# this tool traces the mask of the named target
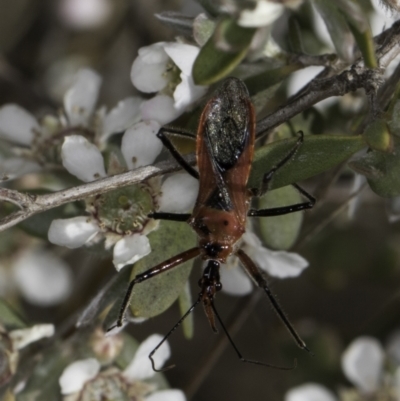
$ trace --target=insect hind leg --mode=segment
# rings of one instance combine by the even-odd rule
[[[155,366],[155,362],[153,358],[153,356],[156,352],[161,346],[172,334],[182,323],[186,318],[195,308],[201,301],[201,296],[199,296],[199,297],[196,301],[171,329],[151,352],[149,355],[149,358],[151,362],[153,370],[156,372],[164,372],[171,369],[175,367],[175,365],[173,364],[161,369],[157,369]]]
[[[260,270],[250,258],[243,250],[239,249],[236,254],[241,262],[246,271],[254,280],[260,288],[264,289],[264,290],[277,314],[284,324],[288,330],[299,347],[303,349],[312,354],[304,342],[294,328],[285,314],[268,286],[267,282]]]
[[[263,366],[280,370],[292,370],[296,368],[297,364],[296,359],[293,366],[289,367],[284,367],[271,364],[255,360],[248,359],[243,357],[243,356],[234,342],[217,311],[213,302],[211,302],[211,306],[216,317],[229,341],[236,353],[238,357],[242,362],[254,364]]]

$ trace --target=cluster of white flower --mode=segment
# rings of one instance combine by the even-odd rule
[[[382,346],[378,340],[372,337],[358,337],[351,343],[342,355],[342,366],[343,372],[346,377],[355,387],[349,388],[342,387],[339,391],[339,397],[322,385],[315,383],[307,383],[297,387],[293,388],[286,393],[285,401],[335,401],[339,400],[346,401],[379,400],[396,400],[400,399],[400,360],[398,359],[399,347],[399,338],[398,336],[391,342],[395,349],[394,362],[394,369],[384,369],[386,355]],[[393,354],[393,349],[389,346],[389,354]]]
[[[182,391],[175,389],[170,389],[158,390],[156,382],[152,382],[151,379],[155,374],[148,356],[151,351],[158,345],[162,338],[160,335],[153,334],[141,343],[137,349],[132,360],[123,371],[116,367],[102,367],[101,361],[96,358],[91,358],[75,361],[66,367],[59,379],[60,388],[65,401],[75,401],[85,399],[97,399],[96,395],[101,394],[102,399],[131,399],[149,401],[185,401],[186,397]],[[154,362],[159,370],[163,365],[170,356],[170,349],[168,343],[164,343],[163,345],[154,356]],[[111,348],[108,343],[106,348]],[[104,335],[102,341],[105,342]]]

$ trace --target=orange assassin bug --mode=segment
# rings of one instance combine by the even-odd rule
[[[275,216],[312,208],[315,202],[314,198],[297,185],[293,184],[308,201],[289,206],[261,210],[249,209],[252,196],[259,196],[266,192],[269,183],[275,172],[292,158],[304,140],[302,131],[295,146],[280,162],[264,175],[261,190],[247,188],[254,152],[256,122],[254,109],[246,85],[239,79],[231,77],[225,80],[207,103],[201,115],[196,136],[176,129],[162,128],[157,135],[176,160],[185,170],[199,181],[199,192],[192,214],[182,214],[155,212],[148,217],[167,220],[186,222],[192,227],[199,237],[199,245],[173,257],[136,276],[130,283],[121,307],[116,325],[109,329],[122,326],[134,286],[157,275],[167,271],[191,259],[199,256],[207,263],[199,284],[201,290],[196,301],[149,355],[154,370],[156,370],[152,356],[163,343],[199,303],[203,304],[206,316],[214,332],[216,332],[216,317],[241,361],[267,366],[274,366],[268,364],[243,358],[230,336],[216,310],[214,303],[215,294],[222,289],[219,272],[220,264],[225,263],[229,255],[237,255],[244,269],[258,286],[264,290],[276,312],[300,348],[309,351],[306,345],[294,329],[270,290],[266,280],[260,270],[246,253],[237,244],[244,233],[247,216]],[[185,160],[165,134],[166,132],[196,140],[196,152],[198,171]]]

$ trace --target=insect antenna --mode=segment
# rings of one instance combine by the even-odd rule
[[[182,323],[186,318],[195,308],[201,301],[201,296],[199,296],[199,297],[196,301],[171,329],[164,337],[157,346],[153,349],[149,355],[149,359],[151,360],[152,367],[155,372],[164,372],[171,369],[175,367],[175,364],[170,365],[161,369],[157,369],[155,366],[155,362],[154,361],[153,356],[156,352],[161,346],[170,336]]]
[[[217,311],[215,307],[214,302],[210,302],[214,313],[229,341],[237,354],[238,358],[243,362],[248,363],[259,365],[275,369],[282,370],[292,370],[296,368],[297,366],[297,360],[295,359],[292,367],[284,367],[266,363],[260,361],[252,360],[244,358],[234,342],[223,322]]]

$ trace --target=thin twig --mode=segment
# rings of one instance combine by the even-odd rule
[[[15,225],[35,214],[51,209],[67,203],[108,192],[115,189],[120,188],[134,184],[156,176],[176,171],[181,168],[176,162],[172,161],[158,163],[158,165],[141,167],[132,171],[108,177],[74,187],[48,194],[31,196],[17,191],[4,188],[0,188],[0,200],[6,201],[19,206],[21,210],[13,213],[0,220],[0,232]],[[195,160],[193,155],[189,155],[186,159],[189,163],[193,164]]]

